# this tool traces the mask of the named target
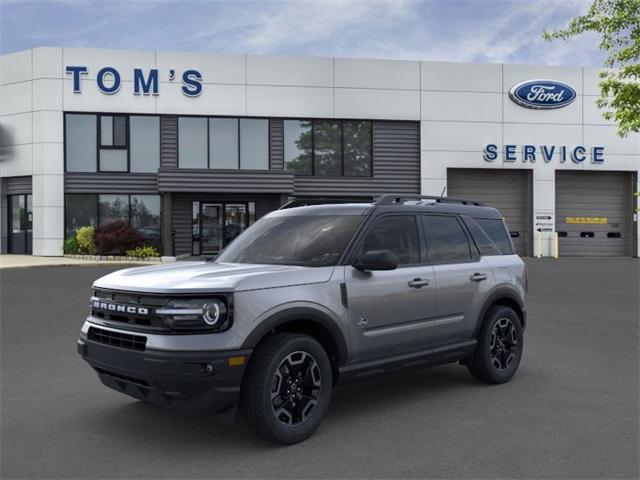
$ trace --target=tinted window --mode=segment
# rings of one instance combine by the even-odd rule
[[[346,215],[319,215],[317,216],[280,216],[263,218],[246,230],[229,245],[217,258],[215,262],[268,264],[297,265],[312,267],[331,266],[336,264],[361,221],[362,217]]]
[[[375,250],[384,249],[392,251],[398,258],[398,265],[416,264],[420,262],[420,246],[416,222],[414,216],[386,216],[376,221],[374,225],[367,233],[363,241],[362,248],[362,253],[371,250]]]
[[[65,126],[66,136],[65,140],[66,158],[66,169],[70,172],[96,172],[97,168],[96,144],[97,134],[97,122],[96,115],[68,114],[65,117]]]
[[[106,172],[127,172],[127,149],[101,149],[100,154],[100,170]]]
[[[160,244],[161,236],[161,204],[159,195],[131,195],[130,199],[131,211],[131,217],[130,222],[132,227],[138,230],[147,245]]]
[[[209,121],[209,137],[210,159],[210,167],[216,169],[238,169],[238,118],[211,118]]]
[[[326,176],[341,176],[341,159],[342,155],[341,138],[341,122],[337,121],[316,121],[313,125],[314,151],[314,169],[315,175]]]
[[[470,246],[466,235],[456,217],[446,216],[422,216],[422,219],[426,234],[427,245],[429,261],[432,263],[456,263],[471,261],[471,255]]]
[[[466,217],[464,221],[479,251],[483,255],[499,255],[502,253],[492,240],[473,218]]]
[[[312,130],[310,121],[284,120],[284,151],[285,169],[294,171],[297,174],[308,175],[312,174]]]
[[[126,195],[99,195],[99,221],[100,225],[104,225],[119,220],[129,221],[129,197]]]
[[[269,169],[269,147],[268,120],[262,119],[240,119],[240,168],[245,169]]]
[[[68,194],[65,198],[65,213],[66,235],[73,235],[78,228],[86,226],[96,226],[97,220],[97,195],[93,194]]]
[[[208,168],[207,135],[207,118],[178,117],[178,159],[179,167],[184,168]]]
[[[372,153],[371,122],[367,121],[345,121],[343,124],[344,140],[344,176],[371,176]]]
[[[498,219],[476,219],[477,222],[497,247],[498,247],[502,254],[514,254],[512,243],[505,225],[503,221]]]
[[[130,122],[130,159],[132,172],[146,172],[150,173],[157,172],[159,165],[160,150],[159,147],[159,135],[159,117],[151,116],[131,116],[129,120]]]

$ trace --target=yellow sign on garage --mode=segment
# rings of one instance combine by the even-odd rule
[[[597,224],[599,225],[604,224],[608,224],[608,217],[565,217],[565,223],[570,224]]]

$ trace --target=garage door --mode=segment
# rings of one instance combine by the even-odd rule
[[[556,171],[556,230],[559,236],[559,255],[564,256],[629,256],[633,255],[632,204],[632,178],[630,172],[592,172]]]
[[[527,255],[531,248],[531,235],[530,231],[532,223],[530,219],[531,177],[530,172],[526,170],[455,169],[448,169],[447,196],[479,200],[492,207],[499,209],[505,218],[516,250],[520,255]]]

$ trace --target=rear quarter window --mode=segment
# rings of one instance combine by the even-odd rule
[[[506,227],[503,220],[499,219],[474,219],[488,237],[499,250],[501,254],[506,255],[513,254],[514,252],[513,246]]]

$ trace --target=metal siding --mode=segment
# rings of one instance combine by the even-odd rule
[[[373,177],[325,177],[295,176],[295,194],[301,196],[362,196],[371,197],[389,193],[406,193],[416,194],[420,193],[420,130],[418,122],[377,121],[373,123]]]
[[[6,185],[6,195],[21,194],[32,194],[32,176],[24,176],[22,177],[5,177]]]
[[[178,139],[177,124],[177,116],[170,116],[164,115],[160,117],[160,166],[169,168],[173,167],[177,167],[177,143]]]
[[[559,255],[564,256],[632,256],[633,246],[632,219],[632,181],[630,172],[594,172],[556,171],[556,232],[567,232],[567,237],[559,237]],[[603,225],[591,224],[566,224],[566,217],[607,217],[608,223]],[[581,232],[594,232],[595,238],[581,238]],[[622,238],[607,238],[608,232],[619,232]]]
[[[512,238],[516,251],[521,255],[526,255],[530,247],[531,241],[530,203],[528,193],[530,189],[530,174],[525,170],[454,169],[447,169],[447,196],[479,200],[492,207],[499,209],[503,215],[511,232],[519,232],[519,237]]]
[[[284,121],[281,119],[270,119],[270,168],[281,170],[284,168]]]
[[[134,173],[66,173],[64,181],[65,183],[65,193],[158,193],[157,175],[152,173],[148,174]]]
[[[173,229],[175,232],[175,255],[191,254],[192,250],[192,201],[210,202],[214,203],[219,202],[224,202],[231,203],[235,201],[240,202],[247,202],[252,201],[256,203],[256,209],[255,216],[256,220],[270,212],[279,208],[281,204],[281,199],[280,195],[226,194],[222,195],[208,194],[197,194],[174,194],[172,211],[173,217]]]
[[[187,192],[243,193],[247,192],[256,193],[293,193],[294,181],[293,173],[284,171],[264,170],[244,170],[190,169],[176,168],[172,169],[160,169],[158,176],[158,187],[160,191]]]

